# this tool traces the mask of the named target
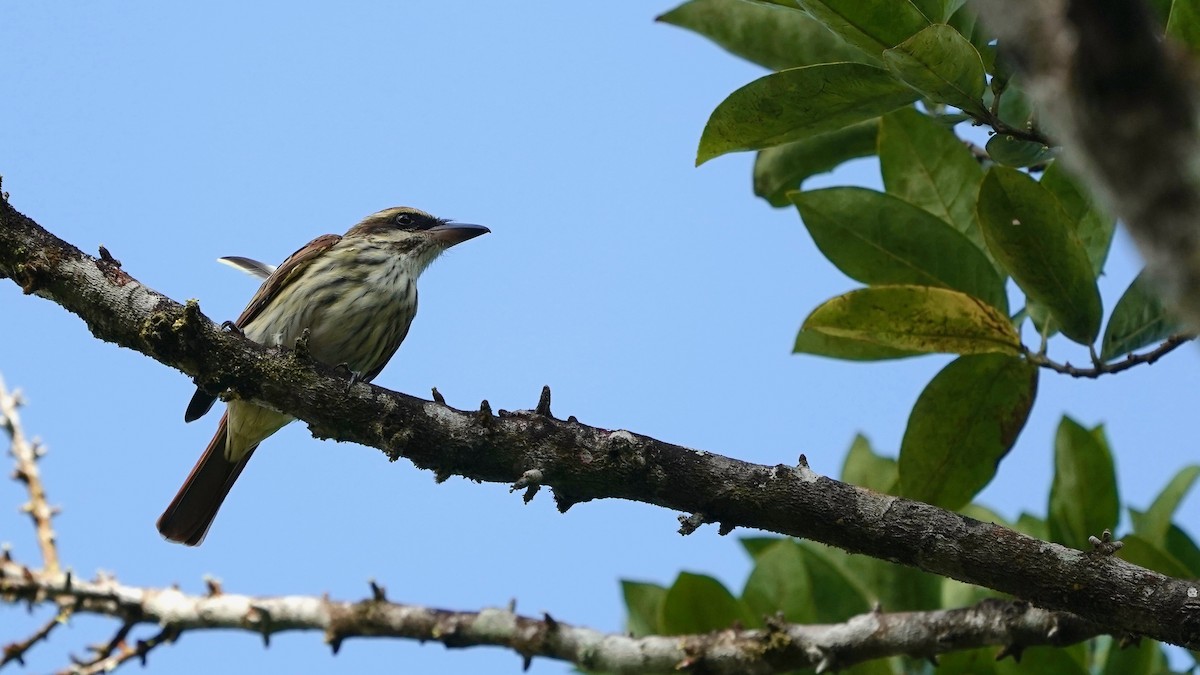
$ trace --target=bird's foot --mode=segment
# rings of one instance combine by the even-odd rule
[[[233,333],[241,337],[245,337],[244,332],[232,321],[227,320],[222,323],[220,327],[228,332]]]
[[[335,369],[349,375],[349,381],[347,385],[347,391],[356,384],[361,381],[361,373],[357,371],[352,370],[347,363],[343,362],[334,367]]]

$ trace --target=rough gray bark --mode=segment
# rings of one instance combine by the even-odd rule
[[[806,538],[1008,593],[1049,609],[1070,611],[1113,632],[1139,635],[1200,649],[1200,587],[1098,553],[1073,550],[922,503],[880,494],[818,475],[805,464],[765,466],[673,445],[624,430],[612,431],[550,416],[548,397],[533,411],[493,414],[486,403],[472,413],[361,383],[348,387],[346,378],[293,352],[280,354],[222,330],[201,314],[195,302],[182,306],[136,281],[108,256],[96,259],[58,239],[0,199],[0,274],[13,279],[26,291],[54,301],[85,320],[96,337],[131,348],[194,377],[202,386],[224,391],[304,419],[317,437],[357,442],[383,450],[391,459],[406,458],[421,468],[493,483],[519,480],[533,491],[540,483],[552,487],[560,511],[578,502],[601,498],[625,498],[690,513],[685,532],[707,522],[720,524],[721,533],[744,526]]]
[[[244,630],[261,634],[266,642],[276,633],[300,630],[321,631],[335,653],[347,637],[388,637],[440,642],[451,649],[486,645],[508,647],[528,661],[536,656],[569,661],[589,670],[614,673],[669,673],[683,670],[711,675],[763,675],[810,667],[823,674],[868,660],[898,655],[925,657],[984,646],[1001,646],[1004,654],[1017,654],[1027,646],[1072,644],[1100,633],[1099,627],[1072,615],[1038,609],[1020,601],[986,600],[970,608],[926,612],[866,613],[834,625],[796,625],[773,620],[766,630],[732,629],[697,635],[633,637],[564,624],[547,615],[539,618],[517,615],[512,608],[462,612],[389,602],[377,585],[370,599],[350,602],[307,596],[255,597],[225,593],[213,583],[207,596],[188,595],[176,589],[144,589],[117,583],[113,578],[87,582],[59,572],[39,572],[0,558],[0,586],[6,594],[31,603],[55,601],[73,613],[93,613],[122,619],[124,633],[137,624],[159,625],[165,633],[136,650],[115,651],[96,660],[89,672],[102,672],[191,631],[218,629]]]

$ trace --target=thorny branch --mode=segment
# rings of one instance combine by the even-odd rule
[[[1151,365],[1180,346],[1195,339],[1195,335],[1173,335],[1150,351],[1138,354],[1130,354],[1123,359],[1114,363],[1105,363],[1096,359],[1092,368],[1075,367],[1069,363],[1060,363],[1052,360],[1043,354],[1027,351],[1026,356],[1032,363],[1056,372],[1074,377],[1095,379],[1102,375],[1119,373],[1139,365]]]
[[[1098,557],[922,503],[878,493],[820,476],[805,465],[761,465],[683,447],[624,430],[607,430],[528,411],[491,413],[489,405],[471,413],[360,382],[351,386],[330,367],[277,352],[224,331],[201,314],[196,303],[181,305],[145,286],[112,263],[85,254],[46,231],[0,199],[0,274],[14,279],[26,291],[49,299],[82,317],[97,337],[130,347],[193,376],[199,385],[281,410],[306,421],[316,437],[353,441],[383,450],[391,459],[405,458],[440,477],[457,474],[479,481],[512,483],[532,469],[539,471],[539,484],[551,488],[560,510],[600,497],[629,499],[701,516],[724,532],[744,526],[810,539],[1014,595],[1045,608],[1072,612],[1117,633],[1134,633],[1191,648],[1200,648],[1200,589],[1189,581],[1174,579],[1112,557]]]
[[[0,377],[0,423],[10,437],[10,453],[15,461],[14,479],[25,485],[30,497],[29,501],[20,508],[23,512],[28,513],[34,524],[45,571],[58,572],[60,568],[54,532],[51,520],[56,511],[49,505],[36,460],[44,451],[36,441],[31,442],[25,438],[21,425],[18,409],[22,403],[19,392],[8,390]]]
[[[0,376],[0,422],[10,439],[10,453],[15,462],[13,478],[24,485],[30,496],[29,501],[21,507],[22,511],[29,514],[34,524],[35,534],[42,557],[44,573],[54,574],[61,570],[55,537],[51,520],[56,511],[49,505],[37,461],[45,451],[36,440],[31,442],[25,436],[18,410],[23,403],[20,391],[9,391],[4,381]],[[60,606],[60,611],[37,631],[26,639],[5,645],[0,653],[0,668],[12,661],[23,665],[25,654],[37,644],[47,639],[53,630],[64,623],[70,614],[69,609]]]
[[[95,647],[98,657],[78,664],[68,672],[100,673],[136,659],[185,632],[230,628],[260,635],[267,645],[271,636],[286,631],[320,631],[335,654],[345,639],[358,637],[395,638],[440,642],[448,647],[501,646],[512,650],[528,663],[535,656],[567,661],[593,671],[650,673],[694,670],[715,675],[773,673],[809,667],[820,673],[842,669],[867,660],[903,654],[928,659],[949,652],[991,646],[1002,647],[998,658],[1037,645],[1065,646],[1103,633],[1102,627],[1066,613],[1046,611],[1021,602],[991,599],[968,608],[925,612],[868,612],[838,624],[800,625],[769,618],[765,629],[732,629],[697,635],[637,637],[606,633],[561,622],[547,614],[539,618],[517,615],[512,608],[455,612],[388,601],[376,585],[369,599],[352,602],[305,596],[255,597],[219,592],[201,596],[186,594],[176,589],[147,589],[119,584],[113,579],[90,582],[26,568],[9,559],[0,561],[0,594],[10,602],[36,602],[38,597],[70,597],[78,611],[120,618],[122,627],[107,645]],[[131,630],[142,623],[161,627],[151,638],[129,642]]]
[[[62,675],[89,675],[110,672],[134,660],[145,665],[150,652],[177,639],[185,631],[231,628],[256,633],[268,644],[271,634],[292,630],[320,630],[335,653],[347,637],[389,637],[441,642],[450,648],[487,645],[509,647],[527,663],[536,656],[569,661],[582,667],[613,672],[663,672],[702,667],[707,673],[771,673],[809,666],[823,672],[871,659],[904,654],[930,658],[942,653],[987,646],[1001,646],[998,658],[1038,645],[1067,645],[1103,633],[1102,627],[1067,613],[1044,611],[1018,601],[989,600],[967,609],[886,614],[877,610],[834,625],[795,625],[770,617],[764,630],[725,630],[703,635],[638,637],[608,634],[562,623],[545,614],[541,619],[516,615],[514,609],[459,612],[391,603],[383,587],[371,580],[369,599],[351,603],[303,596],[259,598],[225,593],[218,581],[207,579],[205,596],[186,595],[177,589],[148,589],[122,585],[109,575],[85,582],[55,569],[34,570],[16,563],[7,551],[0,558],[0,600],[32,608],[43,603],[56,603],[59,611],[30,637],[4,646],[0,667],[14,661],[23,665],[26,653],[75,613],[90,613],[117,618],[121,623],[109,641],[90,647],[90,657],[73,659]],[[20,423],[14,412],[18,396],[8,392],[0,378],[0,405],[13,438],[22,438]],[[145,638],[130,637],[140,625],[158,625],[157,633]],[[549,390],[544,388],[538,408],[549,413]],[[538,476],[522,477],[536,489]]]

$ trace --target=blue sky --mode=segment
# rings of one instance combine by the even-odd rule
[[[750,193],[751,154],[728,156],[694,169],[695,144],[713,106],[762,72],[688,33],[652,22],[670,3],[524,3],[29,3],[6,6],[0,49],[6,104],[0,108],[0,169],[14,205],[63,238],[93,253],[103,243],[140,280],[178,300],[195,298],[214,320],[234,319],[256,288],[254,281],[213,262],[233,253],[277,262],[314,236],[343,230],[374,210],[400,204],[491,227],[493,233],[452,250],[421,278],[421,315],[379,385],[424,397],[435,385],[455,407],[531,408],[543,383],[553,387],[555,413],[760,463],[792,462],[803,451],[816,471],[836,475],[853,435],[861,430],[885,453],[898,449],[911,403],[947,357],[865,365],[790,355],[795,330],[813,306],[855,286],[819,255],[793,210],[773,210]],[[671,511],[619,501],[587,502],[560,516],[546,492],[527,505],[501,485],[445,482],[365,447],[314,441],[298,423],[263,444],[199,550],[165,543],[153,525],[212,433],[216,414],[188,426],[181,419],[192,388],[189,379],[134,352],[95,341],[76,317],[0,283],[0,374],[27,394],[24,423],[52,449],[43,465],[65,560],[80,575],[106,569],[128,584],[203,590],[202,574],[218,576],[229,592],[363,598],[373,577],[398,601],[465,610],[517,601],[518,610],[615,632],[624,626],[619,577],[669,583],[680,570],[714,574],[738,593],[750,566],[734,536],[719,537],[712,526],[681,538]],[[1194,459],[1194,350],[1186,347],[1157,366],[1089,382],[1044,373],[1033,418],[982,500],[1005,515],[1045,511],[1054,429],[1064,411],[1087,425],[1105,422],[1117,455],[1123,500],[1144,507],[1178,469]],[[196,633],[150,656],[151,673],[272,670],[288,672],[517,672],[519,657],[493,648],[458,651],[394,641],[351,640],[333,658],[316,633],[277,636],[268,651],[250,634]],[[78,618],[33,655],[32,673],[62,666],[64,654],[109,637],[112,621]],[[0,535],[24,562],[37,562],[30,526],[15,508],[25,497],[15,482],[0,482]],[[1121,233],[1101,288],[1109,309],[1141,265]],[[879,184],[877,164],[861,160],[809,184]],[[22,613],[2,609],[5,642],[33,625]],[[1081,363],[1086,351],[1056,340],[1051,355]],[[568,673],[566,665],[537,659],[532,673]],[[1179,520],[1196,522],[1200,504],[1186,501]]]

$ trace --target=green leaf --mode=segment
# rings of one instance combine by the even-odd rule
[[[953,579],[947,578],[943,580],[940,607],[969,607],[988,598],[999,597],[999,594],[986,588],[965,583]],[[942,674],[939,668],[938,675]]]
[[[1028,299],[1026,308],[1026,312],[1040,336],[1044,336],[1047,339],[1053,336],[1059,332],[1059,327],[1049,309],[1037,301],[1032,299]]]
[[[1178,40],[1190,48],[1193,52],[1200,51],[1200,3],[1195,0],[1173,0],[1166,24],[1166,31],[1167,35]]]
[[[772,5],[741,0],[690,0],[657,18],[661,22],[687,29],[704,36],[733,54],[773,70],[832,62],[874,60],[827,29],[824,25],[795,6]]]
[[[944,24],[934,24],[927,27],[898,45],[883,52],[883,62],[895,75],[934,102],[953,106],[969,113],[984,117],[988,113],[982,101],[986,85],[982,60],[976,48],[954,28]]]
[[[910,357],[923,353],[918,351],[896,349],[849,338],[838,337],[801,329],[797,335],[792,353],[803,353],[854,361],[874,361]]]
[[[920,611],[940,609],[943,578],[917,569],[861,555],[847,556],[846,565],[853,577],[868,589],[866,595],[872,604],[878,603],[889,611]]]
[[[800,187],[803,181],[814,175],[830,171],[846,161],[857,158],[872,155],[876,152],[876,140],[879,123],[877,118],[840,129],[816,135],[806,139],[764,149],[758,152],[753,171],[754,192],[776,207],[792,205],[785,193]]]
[[[863,487],[885,494],[893,493],[898,477],[897,460],[876,454],[871,447],[869,440],[861,434],[857,434],[850,448],[842,468],[841,481]]]
[[[987,648],[945,653],[938,656],[939,665],[935,671],[936,675],[991,675],[995,674],[996,652],[995,648]]]
[[[916,569],[861,555],[851,555],[834,547],[807,540],[799,543],[809,555],[806,561],[812,577],[812,587],[818,612],[818,621],[827,622],[841,621],[864,611],[877,602],[894,611],[932,609],[939,608],[942,578]],[[829,571],[827,576],[821,569]]]
[[[1110,249],[1116,223],[1115,218],[1105,214],[1089,193],[1062,168],[1061,163],[1056,160],[1045,171],[1040,182],[1058,201],[1074,226],[1076,235],[1084,245],[1095,276],[1099,276],[1102,271]]]
[[[809,623],[815,621],[815,616],[811,585],[802,549],[792,540],[784,538],[756,557],[756,564],[748,579],[742,595],[743,602],[758,616],[772,616],[781,611],[786,620],[793,623]]]
[[[985,70],[989,73],[996,73],[994,37],[979,20],[973,7],[958,2],[960,6],[954,10],[947,23],[966,37],[975,48],[981,57]]]
[[[1119,503],[1113,459],[1101,426],[1089,431],[1065,415],[1058,428],[1055,444],[1055,471],[1049,501],[1049,529],[1052,540],[1080,550],[1091,550],[1088,536],[1100,536],[1103,530],[1115,528],[1119,511]]]
[[[916,99],[916,94],[885,70],[860,63],[833,63],[784,70],[758,79],[733,92],[712,113],[702,134],[696,164],[700,165],[713,158],[730,152],[761,149],[803,139],[865,121],[910,104]]]
[[[739,542],[751,557],[756,560],[760,556],[769,548],[785,538],[776,536],[757,536],[753,537],[743,537],[739,539]]]
[[[745,627],[755,627],[761,622],[741,601],[737,599],[718,581],[710,576],[681,572],[675,582],[667,592],[661,607],[659,626],[663,635],[676,635],[701,633],[728,628],[738,621]]]
[[[909,284],[940,287],[961,291],[1007,313],[1007,299],[1003,283],[982,251],[945,221],[897,197],[858,187],[839,187],[805,192],[792,192],[789,196],[797,206],[803,221],[822,253],[843,272],[852,278],[871,285],[894,285]]]
[[[990,523],[1000,525],[1006,527],[1014,527],[1007,520],[991,509],[977,503],[970,503],[957,511],[964,516],[977,520],[984,523]]]
[[[1007,659],[995,662],[995,674],[1000,675],[1028,675],[1032,673],[1050,675],[1089,675],[1087,670],[1072,656],[1070,650],[1059,647],[1031,647],[1023,651],[1020,663],[1015,659]]]
[[[1049,540],[1049,529],[1046,521],[1031,514],[1022,512],[1013,527],[1018,531],[1026,535],[1038,539]]]
[[[1164,549],[1135,534],[1130,534],[1121,539],[1123,546],[1117,553],[1119,557],[1131,563],[1177,578],[1188,578],[1192,576],[1191,571],[1181,562]]]
[[[1010,79],[1005,81],[997,112],[1002,121],[1006,122],[1010,127],[1021,129],[1027,128],[1034,119],[1034,110],[1031,101],[1020,85],[1019,80]]]
[[[813,621],[821,623],[834,623],[844,621],[853,616],[869,611],[871,606],[866,593],[847,564],[848,555],[836,549],[805,540],[799,544],[811,582]]]
[[[914,3],[923,14],[933,23],[945,23],[958,9],[964,5],[966,0],[913,0]]]
[[[987,251],[978,222],[975,205],[984,172],[969,150],[954,133],[936,121],[910,108],[894,111],[881,120],[878,135],[878,149],[884,186],[887,192],[922,208],[952,225],[980,249]]]
[[[796,0],[801,7],[848,43],[854,45],[869,55],[879,57],[883,51],[897,45],[929,25],[931,21],[910,0],[858,0],[851,2],[836,0]]]
[[[1156,343],[1182,330],[1180,324],[1171,317],[1148,278],[1144,270],[1134,280],[1115,305],[1102,341],[1101,358],[1105,362],[1113,360],[1149,345]]]
[[[898,349],[966,354],[991,353],[1020,354],[1020,342],[1015,330],[1005,315],[983,302],[957,291],[925,286],[879,286],[850,292],[827,301],[813,311],[805,321],[801,329],[839,337],[849,338]]]
[[[1041,143],[1019,139],[1006,134],[997,133],[987,142],[985,149],[992,160],[1005,166],[1019,168],[1031,166],[1047,162],[1054,158],[1057,152],[1054,148]]]
[[[1154,675],[1168,672],[1167,663],[1163,649],[1160,643],[1147,639],[1143,639],[1129,646],[1122,646],[1113,641],[1109,649],[1103,670],[1101,675]]]
[[[1082,344],[1091,344],[1099,332],[1102,313],[1101,299],[1086,251],[1071,227],[1070,220],[1053,195],[1026,174],[1012,169],[996,166],[986,173],[980,192],[978,215],[988,247],[1028,296],[1049,309],[1064,335]]]
[[[951,510],[962,508],[994,477],[1000,460],[1008,453],[1025,424],[1037,391],[1038,368],[1022,358],[995,354],[961,356],[938,373],[922,392],[912,410],[901,446],[899,464],[901,495]]]
[[[1163,546],[1174,515],[1183,499],[1200,476],[1200,466],[1190,465],[1180,470],[1157,497],[1148,509],[1133,519],[1135,533],[1153,544]]]
[[[1187,567],[1190,572],[1189,577],[1193,578],[1200,577],[1200,550],[1192,540],[1189,535],[1176,525],[1172,523],[1166,536],[1166,550],[1177,560]]]
[[[659,617],[662,605],[668,590],[656,584],[625,580],[621,580],[622,590],[628,614],[627,623],[627,629],[635,636],[640,637],[659,633]]]
[[[839,675],[895,675],[895,671],[888,659],[875,659],[856,664],[843,670],[839,671]],[[793,675],[802,674],[806,674],[806,671],[793,671]]]

